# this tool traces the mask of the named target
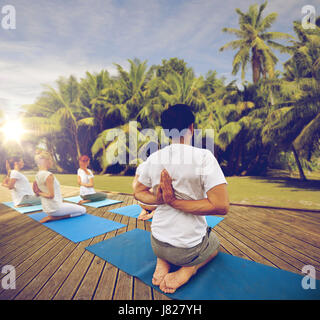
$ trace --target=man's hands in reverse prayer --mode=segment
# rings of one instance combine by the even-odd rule
[[[172,185],[172,180],[169,174],[165,168],[161,173],[160,180],[160,184],[157,188],[156,193],[157,201],[164,203],[169,204],[173,203],[176,199]]]

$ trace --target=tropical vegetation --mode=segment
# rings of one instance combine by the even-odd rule
[[[30,149],[45,148],[51,153],[56,163],[57,171],[75,173],[80,154],[91,155],[93,168],[96,172],[128,174],[133,173],[137,164],[144,160],[143,155],[147,155],[160,146],[160,113],[175,103],[185,103],[191,106],[196,116],[196,127],[200,129],[214,129],[214,136],[202,138],[214,139],[214,152],[226,175],[263,175],[271,168],[299,170],[301,180],[307,179],[303,170],[319,169],[320,121],[320,18],[314,29],[303,29],[300,22],[293,22],[294,36],[278,31],[269,31],[277,17],[276,13],[264,15],[267,3],[251,5],[246,13],[236,9],[239,21],[239,29],[226,27],[221,31],[234,35],[237,39],[225,44],[219,51],[229,49],[236,50],[232,64],[234,76],[241,70],[242,85],[237,84],[235,80],[229,83],[214,70],[208,70],[206,75],[197,76],[184,60],[176,57],[162,61],[161,65],[148,66],[147,61],[129,60],[128,70],[116,63],[117,75],[110,75],[106,69],[96,73],[87,72],[83,78],[77,79],[73,76],[58,79],[55,86],[48,86],[32,105],[23,106],[23,120],[26,127],[33,132],[26,141]],[[277,70],[279,53],[286,53],[290,56],[283,66],[283,70]],[[0,146],[1,161],[11,152]],[[246,72],[252,72],[252,83],[245,80]],[[147,128],[157,129],[154,137],[147,134]],[[133,143],[139,153],[130,154]],[[114,157],[126,160],[121,162],[114,161]],[[131,132],[132,123],[137,124]],[[118,149],[120,140],[123,147]],[[136,139],[130,136],[133,132]]]

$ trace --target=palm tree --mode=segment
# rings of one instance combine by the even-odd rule
[[[137,59],[131,60],[129,59],[130,68],[128,72],[121,66],[119,64],[115,64],[117,68],[119,74],[118,81],[118,85],[119,95],[122,99],[119,109],[125,106],[125,108],[128,113],[128,119],[136,119],[141,107],[145,102],[145,89],[147,84],[152,77],[154,71],[153,67],[148,70],[147,65],[147,61],[141,62]]]
[[[145,160],[141,156],[142,154],[146,154],[150,143],[156,145],[158,148],[160,141],[161,143],[160,135],[162,131],[160,127],[156,127],[152,134],[149,134],[141,132],[141,126],[136,127],[130,122],[119,127],[105,130],[99,135],[92,147],[91,150],[93,157],[99,161],[103,174],[110,166],[115,165],[123,169],[120,173],[122,175],[126,173],[129,169],[132,169]]]
[[[262,133],[264,143],[276,143],[280,149],[292,149],[299,171],[301,181],[306,179],[299,157],[300,156],[310,160],[312,154],[320,146],[320,68],[319,64],[320,48],[320,28],[304,30],[299,22],[294,22],[294,29],[299,41],[292,41],[292,45],[285,50],[293,56],[284,64],[285,69],[284,76],[278,83],[279,90],[283,96],[283,100],[269,116],[265,127]]]
[[[64,146],[61,150],[62,154],[67,150],[72,153],[71,160],[75,168],[77,165],[77,159],[81,156],[81,151],[79,137],[79,122],[84,112],[88,110],[81,104],[80,97],[80,87],[75,77],[71,76],[67,79],[61,77],[57,82],[58,88],[56,89],[48,85],[46,90],[34,105],[27,106],[24,117],[24,121],[31,130],[32,128],[39,137],[46,137],[48,149],[51,149],[54,157],[58,159],[54,152],[59,146],[55,144],[67,143],[70,148],[69,150]]]
[[[253,83],[257,84],[261,76],[264,78],[274,78],[274,68],[278,60],[270,48],[281,49],[284,47],[278,43],[274,42],[275,39],[288,39],[292,37],[288,34],[280,32],[267,32],[277,17],[277,13],[272,13],[263,18],[262,14],[267,5],[267,2],[262,3],[258,8],[257,4],[250,6],[247,13],[243,13],[240,9],[236,9],[236,12],[239,16],[239,29],[231,28],[224,28],[223,32],[234,34],[238,39],[230,42],[221,47],[220,51],[230,48],[235,49],[239,49],[234,57],[232,74],[236,76],[241,66],[241,77],[244,81],[247,63],[251,61],[252,71]]]
[[[205,94],[203,94],[201,90],[204,85],[204,80],[202,77],[196,78],[192,69],[188,69],[181,75],[176,72],[172,72],[167,75],[164,83],[163,90],[158,94],[166,107],[179,103],[188,104],[193,108],[196,113],[207,108],[207,100]]]

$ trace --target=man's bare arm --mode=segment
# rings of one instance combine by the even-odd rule
[[[136,181],[136,183],[134,187],[134,195],[135,199],[140,201],[144,203],[145,204],[156,205],[161,204],[163,203],[159,196],[158,196],[154,194],[149,191],[150,188],[144,185],[138,181]]]
[[[184,212],[189,213],[196,215],[224,215],[228,213],[229,207],[229,199],[226,184],[221,184],[214,187],[207,192],[207,198],[199,200],[181,200],[176,198],[172,186],[172,182],[170,176],[165,169],[161,174],[161,179],[160,186],[164,202],[168,204],[174,208],[180,210]]]

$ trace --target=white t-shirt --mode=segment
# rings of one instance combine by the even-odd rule
[[[90,179],[94,177],[94,176],[91,170],[89,169],[87,169],[89,173],[88,175],[83,169],[79,168],[77,172],[77,175],[80,176],[81,180],[82,183],[86,184],[90,183]],[[93,187],[90,187],[80,186],[80,195],[83,196],[96,193]]]
[[[44,213],[51,213],[56,211],[60,208],[63,203],[63,200],[60,189],[60,185],[57,179],[53,176],[54,178],[54,197],[53,199],[49,199],[44,197],[41,197],[41,201]],[[42,170],[36,174],[35,179],[37,183],[40,190],[45,193],[48,193],[49,191],[46,185],[46,181],[49,176],[53,174],[52,173],[48,171]]]
[[[147,159],[138,179],[139,182],[150,188],[154,187],[160,183],[160,175],[162,170],[166,169],[172,179],[172,184],[177,198],[188,200],[199,200],[207,197],[206,193],[215,186],[227,183],[223,173],[215,157],[209,150],[197,148],[189,145],[181,144],[172,144],[154,153]],[[205,216],[195,215],[178,210],[166,204],[158,205],[154,214],[151,226],[151,230],[154,237],[159,240],[170,244],[176,247],[185,248],[193,247],[200,243],[203,237],[206,233],[207,225]]]
[[[141,173],[143,169],[145,166],[145,162],[142,162],[136,169],[136,173],[134,174],[139,175],[141,175]]]
[[[16,181],[13,189],[11,190],[13,202],[15,206],[19,205],[21,202],[22,198],[26,195],[34,195],[32,188],[28,180],[23,174],[16,170],[12,170],[10,174],[10,179],[16,179]]]

